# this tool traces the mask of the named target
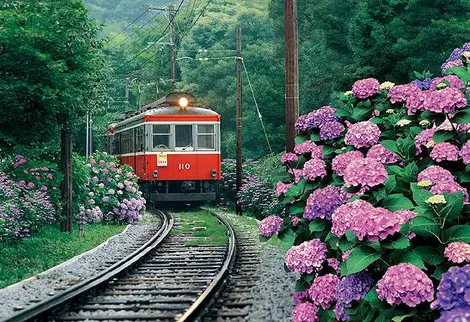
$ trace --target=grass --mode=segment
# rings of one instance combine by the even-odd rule
[[[97,246],[110,237],[123,231],[126,226],[122,226],[95,224],[86,227],[84,238],[78,238],[78,230],[76,226],[73,234],[60,232],[59,228],[52,225],[44,227],[37,235],[14,243],[1,245],[0,254],[0,289],[48,269],[77,255],[87,251]]]
[[[190,231],[195,227],[206,227],[206,230],[195,230],[192,234],[193,237],[198,237],[198,239],[187,243],[187,245],[199,245],[203,239],[205,245],[222,246],[226,245],[228,241],[227,230],[225,226],[218,221],[218,219],[207,211],[203,210],[197,210],[199,211],[183,212],[178,213],[180,226],[173,229],[171,234],[177,234]]]

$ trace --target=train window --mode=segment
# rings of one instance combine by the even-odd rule
[[[142,126],[140,126],[136,128],[136,152],[140,152],[144,151],[144,127]]]
[[[197,143],[198,149],[203,150],[215,150],[215,126],[212,124],[205,124],[201,125],[197,125]]]
[[[160,124],[156,125],[153,125],[152,131],[153,143],[153,150],[169,149],[170,145],[170,136],[171,132],[169,124]]]
[[[175,148],[183,148],[187,149],[191,148],[192,151],[193,142],[192,137],[192,125],[175,125]]]

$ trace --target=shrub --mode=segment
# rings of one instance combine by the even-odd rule
[[[277,236],[292,247],[286,258],[287,267],[302,273],[296,287],[294,320],[301,318],[306,302],[311,306],[309,320],[398,321],[410,317],[415,321],[431,321],[439,317],[438,307],[443,308],[441,320],[449,316],[460,316],[470,309],[469,303],[462,300],[463,295],[450,306],[442,305],[450,296],[443,297],[431,310],[430,305],[444,272],[457,263],[468,262],[465,252],[470,246],[470,209],[467,190],[470,186],[470,108],[467,101],[470,78],[470,43],[461,49],[457,49],[443,67],[447,76],[433,78],[427,89],[413,84],[397,85],[368,78],[355,83],[351,91],[342,95],[343,107],[336,110],[328,106],[302,116],[297,120],[296,155],[286,154],[282,159],[291,175],[290,182],[279,182],[277,192],[291,217],[285,216]],[[448,279],[458,284],[461,290],[470,285],[469,268],[459,274],[455,269],[450,271],[457,277]],[[339,277],[333,292],[324,293],[323,280],[332,274]],[[319,256],[313,256],[310,250],[312,241]],[[440,289],[449,288],[449,282],[442,281]],[[302,260],[292,260],[293,254]]]
[[[17,239],[31,236],[32,232],[38,229],[43,225],[54,221],[54,210],[52,205],[46,192],[36,190],[24,182],[18,183],[12,180],[4,173],[0,173],[0,241]]]

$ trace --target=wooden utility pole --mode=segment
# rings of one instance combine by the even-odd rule
[[[64,178],[61,184],[61,194],[63,202],[62,215],[60,227],[63,232],[73,232],[72,211],[72,137],[69,125],[66,123],[62,125],[61,132],[61,168]]]
[[[242,56],[241,33],[241,28],[237,28],[237,66],[236,89],[236,132],[237,136],[236,153],[236,191],[237,195],[236,200],[236,213],[241,216],[242,210],[239,200],[238,195],[241,189],[242,183],[242,74]]]
[[[284,0],[284,15],[285,37],[285,95],[286,107],[285,111],[286,125],[286,150],[289,152],[293,152],[294,147],[295,129],[295,122],[299,115],[298,75],[298,62],[297,11],[297,0]]]
[[[171,70],[171,90],[175,90],[176,72],[176,66],[175,41],[174,20],[175,15],[174,10],[174,6],[170,5],[168,9],[169,15],[169,19],[170,41],[170,48]]]

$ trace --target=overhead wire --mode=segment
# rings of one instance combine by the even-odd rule
[[[198,16],[193,22],[192,24],[180,38],[180,43],[184,38],[195,25],[197,22],[201,17],[204,13],[206,9],[211,2],[213,0],[207,0],[207,2],[206,4]]]
[[[126,27],[113,37],[106,42],[110,42],[120,35],[125,31],[137,21],[148,12],[149,12],[149,10],[145,10],[142,14],[138,16],[135,20],[128,24]]]

